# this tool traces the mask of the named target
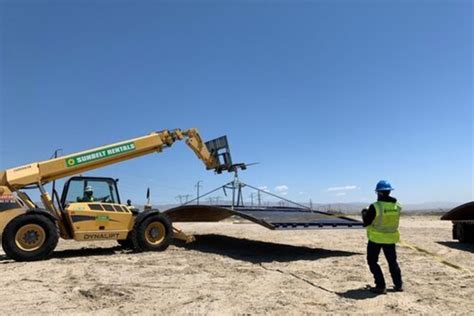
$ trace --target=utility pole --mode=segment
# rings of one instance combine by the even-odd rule
[[[251,201],[251,207],[255,206],[254,205],[254,193],[253,191],[250,195]]]
[[[261,193],[259,190],[257,193],[258,205],[258,207],[261,207]]]
[[[195,187],[197,190],[197,205],[199,205],[200,188],[202,187],[202,182],[204,181],[200,180],[196,183]]]
[[[313,207],[312,199],[309,200],[310,209],[311,209],[312,211]]]

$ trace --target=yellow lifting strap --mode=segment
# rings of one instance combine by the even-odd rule
[[[399,244],[403,247],[408,248],[426,255],[430,256],[439,262],[454,269],[468,273],[470,275],[472,275],[472,271],[462,266],[453,263],[438,255],[420,247],[416,245],[409,243],[405,241],[400,241]]]

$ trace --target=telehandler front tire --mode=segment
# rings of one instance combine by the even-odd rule
[[[173,232],[171,221],[164,215],[156,212],[155,214],[148,216],[136,224],[131,234],[132,240],[135,250],[140,251],[163,251],[167,249],[171,241]]]
[[[2,236],[2,246],[7,256],[16,261],[33,261],[45,259],[52,253],[57,245],[59,237],[58,229],[55,223],[45,216],[36,214],[25,214],[15,218],[7,224]]]

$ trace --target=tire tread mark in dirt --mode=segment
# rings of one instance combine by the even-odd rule
[[[271,269],[265,266],[261,263],[258,263],[258,265],[264,269],[264,270],[281,273],[281,274],[288,275],[299,280],[304,282],[315,288],[317,288],[326,292],[337,295],[338,293],[336,292],[325,288],[312,282],[309,280],[299,276],[291,272],[286,272],[282,270],[278,269]]]

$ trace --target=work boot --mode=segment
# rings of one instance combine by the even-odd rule
[[[393,289],[395,292],[403,292],[404,291],[402,286],[394,286]]]
[[[387,293],[386,288],[372,287],[371,288],[370,286],[369,291],[376,294],[385,294]]]

